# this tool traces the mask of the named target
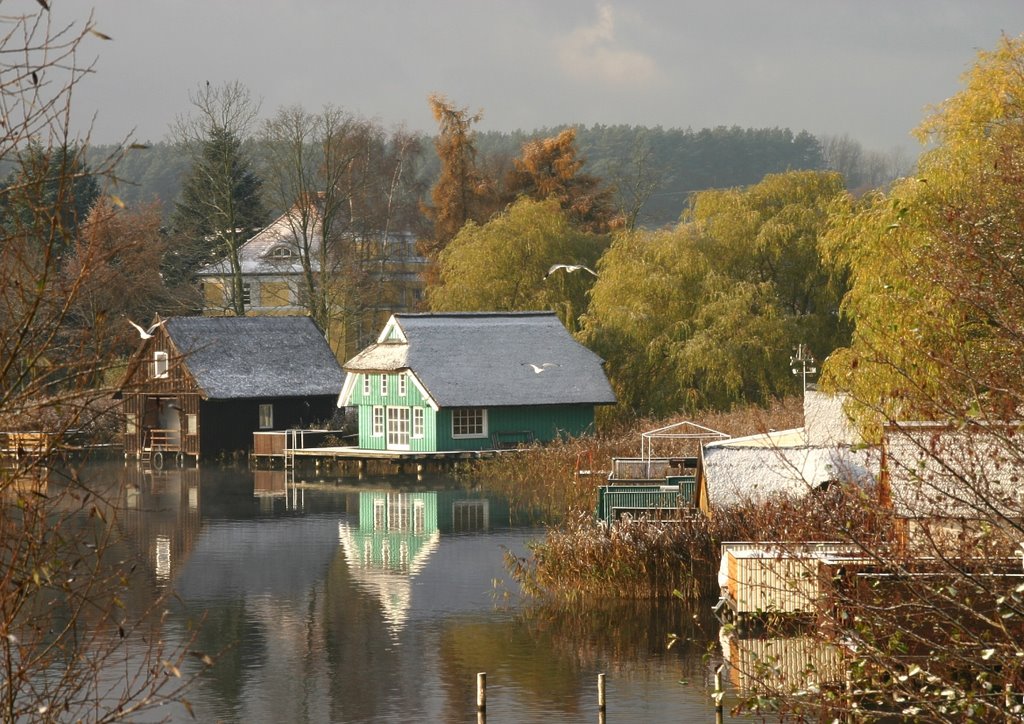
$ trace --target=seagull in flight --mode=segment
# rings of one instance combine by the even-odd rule
[[[127,321],[137,330],[142,340],[146,340],[152,338],[154,331],[159,327],[164,324],[165,320],[162,319],[156,322],[147,329],[145,329],[133,321],[129,319]]]
[[[559,270],[563,270],[568,273],[571,273],[582,270],[597,278],[598,275],[594,270],[584,265],[578,264],[554,264],[549,269],[545,275],[545,279],[551,276],[555,272]]]
[[[560,366],[554,363],[546,362],[544,364],[538,365],[530,363],[521,363],[525,366],[529,366],[536,374],[540,374],[549,368],[557,367]]]

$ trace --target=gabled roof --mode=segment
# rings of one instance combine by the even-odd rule
[[[357,372],[380,373],[410,370],[438,407],[483,407],[565,404],[611,404],[616,400],[604,372],[601,358],[574,340],[553,312],[519,312],[515,313],[471,313],[397,314],[392,316],[376,343],[363,350],[344,365],[352,379]],[[347,404],[351,384],[347,384],[338,404]]]
[[[167,319],[164,328],[194,379],[208,399],[301,397],[338,394],[343,381],[343,372],[319,328],[309,317],[286,316],[282,317],[176,317]]]
[[[1024,460],[1015,426],[995,426],[973,425],[957,429],[947,425],[901,423],[885,430],[885,466],[893,510],[898,516],[916,518],[928,517],[947,518],[989,518],[995,515],[1020,516],[1024,510]]]
[[[297,274],[302,272],[299,232],[305,224],[307,228],[310,262],[314,267],[313,271],[319,271],[318,264],[319,251],[322,241],[320,217],[314,204],[304,213],[297,205],[283,214],[242,244],[239,248],[239,260],[242,275],[275,274]],[[202,268],[196,273],[200,276],[223,276],[231,274],[229,260],[225,258]],[[278,255],[278,249],[287,255]]]

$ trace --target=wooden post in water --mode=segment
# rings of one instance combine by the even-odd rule
[[[724,664],[720,664],[715,671],[715,688],[714,692],[715,708],[715,718],[716,724],[723,724],[724,718],[724,713],[722,701],[724,696],[724,692],[722,688],[722,679],[721,674]]]
[[[606,708],[605,684],[606,678],[605,672],[598,675],[597,689],[598,687],[598,708],[599,712],[605,712]]]
[[[479,672],[477,675],[477,712],[486,712],[486,672]]]

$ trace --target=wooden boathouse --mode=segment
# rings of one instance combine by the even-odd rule
[[[210,457],[225,452],[249,450],[255,431],[305,427],[331,418],[344,375],[319,328],[309,317],[176,317],[157,321],[130,361],[119,389],[125,419],[124,448],[126,457],[152,461],[158,467],[172,459],[180,464],[186,458]]]

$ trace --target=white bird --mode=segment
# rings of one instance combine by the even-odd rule
[[[147,329],[145,329],[133,321],[129,319],[127,320],[139,333],[141,339],[146,340],[152,338],[154,331],[159,327],[164,324],[164,320],[161,319],[152,325]]]
[[[529,366],[537,374],[541,374],[545,369],[560,366],[554,363],[547,362],[540,365],[536,365],[531,363],[521,363],[525,366]]]
[[[576,264],[554,264],[549,269],[545,275],[545,279],[547,278],[556,271],[563,270],[570,273],[582,270],[597,278],[598,275],[594,270],[584,265]]]

